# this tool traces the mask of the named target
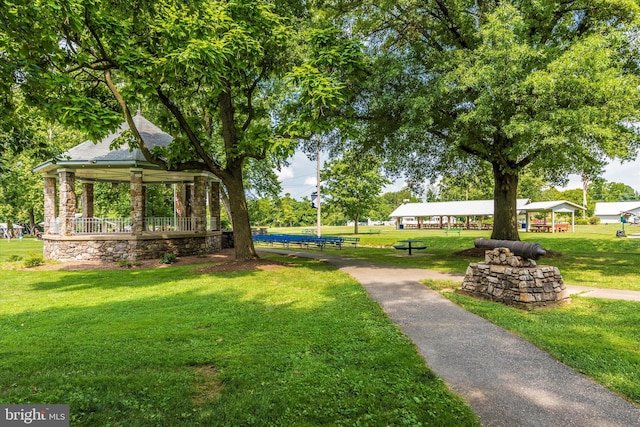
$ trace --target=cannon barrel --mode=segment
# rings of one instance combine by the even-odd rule
[[[536,260],[541,256],[546,255],[546,252],[539,243],[534,243],[518,241],[503,240],[491,239],[477,238],[474,242],[475,247],[488,249],[503,248],[507,248],[515,255],[530,259]]]

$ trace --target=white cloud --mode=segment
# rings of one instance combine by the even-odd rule
[[[612,161],[605,169],[605,171],[602,176],[607,182],[614,182],[623,183],[631,187],[636,191],[640,192],[640,158],[634,161],[622,163],[619,161]],[[565,188],[568,189],[582,188],[582,182],[580,176],[571,174],[569,182]]]
[[[281,182],[290,179],[294,177],[294,174],[293,167],[289,166],[283,168],[277,172],[278,180]]]

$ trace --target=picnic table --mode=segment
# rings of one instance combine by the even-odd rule
[[[422,240],[412,239],[406,239],[404,240],[400,240],[398,245],[393,245],[394,248],[398,250],[408,250],[408,255],[412,255],[412,250],[422,249],[426,249],[426,246]]]
[[[551,230],[552,225],[550,224],[532,224],[531,223],[530,228],[532,232],[550,232]]]

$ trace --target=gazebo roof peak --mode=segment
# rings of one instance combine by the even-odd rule
[[[78,178],[87,181],[125,182],[129,180],[128,169],[133,168],[140,168],[145,169],[145,182],[161,182],[166,183],[191,181],[194,173],[165,171],[158,166],[147,161],[139,148],[131,149],[128,143],[124,142],[117,148],[111,149],[112,143],[130,128],[125,121],[118,129],[97,142],[87,140],[61,154],[58,159],[52,159],[37,166],[33,171],[43,174],[47,174],[62,168],[74,169]],[[148,120],[138,111],[133,118],[134,123],[142,139],[150,150],[156,147],[166,147],[173,141],[173,137]]]

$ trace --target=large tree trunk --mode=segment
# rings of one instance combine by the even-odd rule
[[[494,223],[491,238],[494,239],[518,241],[520,240],[518,232],[517,221],[517,195],[518,175],[510,173],[503,173],[498,165],[493,164],[494,184]]]
[[[358,234],[359,218],[358,216],[355,216],[354,221],[354,234]]]
[[[234,171],[223,181],[228,193],[231,212],[231,216],[233,219],[233,229],[235,252],[235,256],[236,260],[246,260],[258,258],[253,243],[250,224],[242,177],[241,166],[238,170]]]

